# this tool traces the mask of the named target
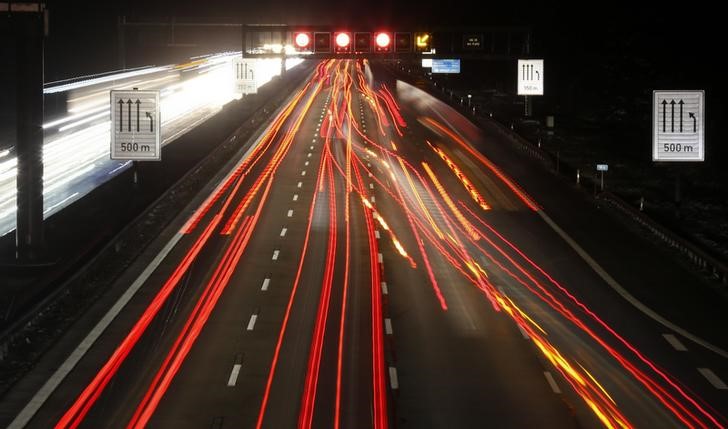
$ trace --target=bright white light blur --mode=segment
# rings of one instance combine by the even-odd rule
[[[343,33],[343,32],[337,34],[335,39],[336,43],[339,47],[343,48],[347,47],[350,43],[350,37],[348,33]]]
[[[384,48],[388,47],[391,41],[389,34],[385,33],[378,33],[375,40],[378,47],[383,48]]]
[[[44,216],[48,217],[81,198],[96,187],[128,168],[130,164],[109,160],[110,123],[109,118],[109,89],[161,90],[162,135],[163,146],[184,134],[216,113],[227,103],[241,95],[234,92],[233,58],[241,52],[229,52],[199,58],[184,64],[147,68],[85,79],[71,83],[61,82],[44,90],[46,94],[68,92],[67,115],[50,119],[43,126],[46,134],[43,150],[44,174]],[[17,161],[10,148],[0,151],[0,236],[15,230]],[[255,66],[257,86],[263,85],[281,72],[281,59],[258,59]],[[287,70],[301,63],[301,59],[290,58],[285,61]],[[285,46],[286,52],[293,51],[293,46]]]
[[[296,45],[300,48],[303,48],[308,46],[310,42],[310,36],[306,33],[298,33],[295,37],[295,41]]]

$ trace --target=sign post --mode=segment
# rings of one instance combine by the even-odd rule
[[[256,59],[245,59],[241,57],[236,57],[233,61],[233,65],[235,80],[235,92],[242,94],[253,94],[257,93],[256,74]]]
[[[147,161],[161,161],[161,117],[159,105],[159,91],[126,91],[112,90],[110,95],[111,113],[111,159],[118,160]]]
[[[597,164],[597,169],[600,173],[600,190],[604,192],[604,172],[608,171],[608,164]]]
[[[653,161],[679,162],[690,161],[697,162],[704,161],[704,144],[705,94],[703,90],[697,91],[653,91],[653,118],[652,122],[653,134]]]
[[[532,59],[530,60],[518,60],[517,77],[518,86],[517,87],[517,95],[524,95],[524,112],[526,117],[532,116],[532,106],[528,96],[533,95],[544,95],[544,59]]]

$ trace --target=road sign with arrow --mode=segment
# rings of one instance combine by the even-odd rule
[[[160,124],[159,91],[125,91],[112,90],[110,98],[111,108],[111,159],[122,160],[161,160],[161,139]]]
[[[704,127],[705,109],[704,104],[705,94],[703,90],[698,91],[653,91],[653,161],[704,161]]]
[[[256,68],[257,63],[256,59],[250,59],[239,57],[235,57],[232,62],[235,80],[235,92],[242,94],[253,94],[257,93]]]
[[[518,95],[544,95],[544,60],[540,59],[535,59],[533,60],[518,60],[518,67],[517,71],[518,75],[517,79],[518,83]]]

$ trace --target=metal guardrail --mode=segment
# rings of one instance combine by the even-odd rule
[[[644,228],[659,240],[663,242],[681,254],[700,271],[707,273],[716,280],[723,284],[728,286],[728,266],[702,249],[657,222],[642,212],[636,209],[619,197],[608,191],[603,191],[594,197],[638,224]],[[486,121],[493,126],[513,144],[515,148],[530,157],[540,162],[547,168],[559,174],[549,153],[538,147],[520,135],[513,129],[492,118],[477,114],[440,95],[446,89],[433,85],[432,81],[426,79],[432,94],[440,99],[466,116],[479,121]]]
[[[701,270],[708,273],[714,278],[724,284],[728,284],[728,266],[705,252],[697,246],[689,242],[655,221],[648,216],[636,209],[619,197],[608,191],[604,191],[597,195],[597,199],[609,205],[643,227],[650,232],[659,240],[663,242],[686,257],[694,265]]]

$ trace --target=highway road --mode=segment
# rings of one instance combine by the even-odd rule
[[[384,427],[617,428],[726,427],[726,401],[719,388],[720,374],[693,377],[694,368],[672,357],[677,339],[662,340],[663,329],[620,297],[567,242],[534,199],[479,150],[483,140],[477,128],[453,110],[366,61],[330,60],[321,63],[308,81],[287,102],[253,147],[188,211],[165,240],[172,240],[138,281],[130,283],[129,299],[110,310],[108,327],[95,326],[90,340],[73,353],[79,360],[64,363],[9,427],[118,427],[191,428]]]
[[[194,58],[183,64],[147,67],[67,80],[46,85],[44,92],[46,96],[61,99],[65,111],[48,117],[43,125],[45,135],[44,152],[44,217],[49,217],[86,195],[93,189],[111,179],[130,167],[132,162],[111,160],[109,156],[110,124],[109,91],[123,89],[160,90],[162,125],[162,144],[166,145],[220,111],[223,105],[242,95],[235,92],[232,59],[240,53],[232,52]],[[0,141],[0,236],[15,230],[16,192],[16,159],[13,146]],[[263,85],[280,72],[280,60],[260,60],[257,86]],[[291,60],[286,65],[290,68],[301,62]]]

